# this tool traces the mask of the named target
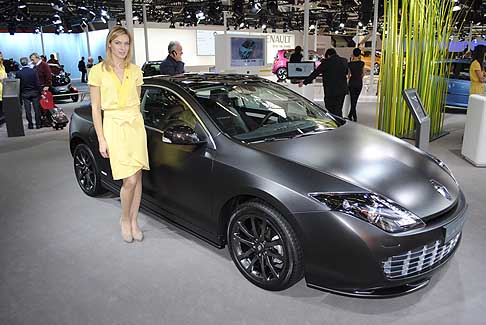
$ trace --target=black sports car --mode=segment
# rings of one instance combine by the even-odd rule
[[[278,84],[253,76],[202,74],[187,74],[179,77],[159,77],[145,78],[141,98],[141,112],[145,121],[151,170],[143,173],[143,206],[168,219],[222,249],[226,245],[239,271],[252,283],[267,290],[282,290],[291,286],[304,276],[308,286],[348,295],[367,297],[382,297],[398,295],[419,289],[427,284],[433,272],[450,258],[458,247],[465,218],[466,203],[465,198],[450,170],[438,159],[388,134],[330,115],[326,110]],[[112,180],[108,159],[101,158],[91,118],[91,109],[87,106],[76,109],[70,124],[70,144],[77,181],[86,194],[94,196],[107,189],[117,192],[121,184]]]

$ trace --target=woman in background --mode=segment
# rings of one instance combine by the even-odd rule
[[[362,79],[364,74],[364,63],[361,59],[361,51],[359,48],[355,48],[352,55],[351,60],[348,64],[348,87],[350,96],[351,106],[350,111],[348,115],[348,119],[357,122],[357,117],[356,108],[358,99],[362,89],[363,83]]]
[[[3,79],[6,79],[7,77],[6,71],[3,62],[3,56],[1,52],[0,53],[0,119],[3,121],[3,115],[4,117],[2,104],[3,102],[3,82],[2,84]],[[0,122],[1,125],[3,122]]]
[[[131,45],[132,37],[128,30],[120,26],[116,26],[109,33],[106,40],[106,57],[103,62],[92,67],[89,78],[93,121],[98,139],[100,155],[104,158],[109,158],[113,179],[123,181],[120,193],[122,212],[120,220],[122,237],[125,242],[139,241],[143,241],[143,233],[138,224],[138,215],[142,191],[142,169],[149,170],[146,133],[143,120],[140,110],[140,97],[143,78],[141,69],[136,65],[131,63],[132,55]],[[101,108],[104,112],[104,117],[102,121]]]
[[[473,53],[472,60],[473,60],[470,66],[470,78],[471,82],[470,89],[470,94],[477,94],[484,95],[484,82],[485,80],[483,63],[486,50],[486,46],[482,45],[477,45]]]
[[[302,51],[302,47],[298,46],[296,46],[294,51],[291,55],[289,61],[289,62],[293,63],[297,63],[302,61],[303,56]]]

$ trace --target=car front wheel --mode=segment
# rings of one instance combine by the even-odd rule
[[[287,69],[282,67],[283,68],[279,68],[276,73],[277,77],[279,80],[283,80],[287,79]]]
[[[277,291],[289,288],[303,277],[303,254],[299,241],[293,228],[279,212],[267,204],[257,201],[250,201],[239,206],[234,212],[230,220],[227,234],[228,248],[233,261],[241,273],[252,283],[266,290]]]
[[[101,194],[104,190],[101,184],[100,174],[95,159],[91,150],[87,145],[83,144],[79,144],[75,149],[74,154],[74,169],[77,181],[82,190],[88,195],[93,197]]]

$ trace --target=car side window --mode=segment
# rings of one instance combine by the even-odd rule
[[[163,131],[169,127],[179,125],[183,125],[188,126],[194,129],[197,120],[193,113],[183,100],[173,92],[164,88],[152,87],[147,87],[145,90],[141,105],[141,111],[145,125]]]

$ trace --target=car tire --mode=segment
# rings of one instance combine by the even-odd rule
[[[76,179],[83,192],[90,196],[94,197],[104,192],[105,191],[101,183],[101,176],[93,154],[91,150],[86,144],[80,144],[75,147],[74,153],[74,168]]]
[[[235,264],[244,277],[254,284],[266,290],[278,291],[289,288],[303,278],[303,252],[295,231],[285,218],[277,210],[265,203],[258,201],[249,201],[237,207],[231,216],[227,231],[227,240],[229,252]]]
[[[375,63],[374,66],[374,67],[373,71],[374,75],[379,75],[380,71],[380,65],[379,63]]]
[[[286,80],[287,78],[287,69],[282,67],[280,68],[276,71],[276,75],[279,81],[280,80]]]

